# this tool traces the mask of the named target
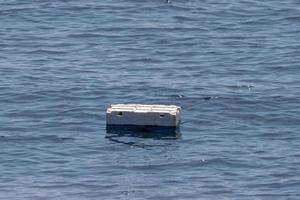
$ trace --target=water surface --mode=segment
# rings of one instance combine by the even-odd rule
[[[170,4],[163,0],[120,0],[84,1],[1,0],[0,5],[0,153],[0,199],[187,199],[298,199],[300,195],[300,135],[300,42],[300,4],[297,0],[275,1],[219,1],[173,0]],[[155,103],[180,105],[183,109],[181,131],[181,138],[144,137],[122,133],[111,136],[105,131],[105,110],[112,103]]]

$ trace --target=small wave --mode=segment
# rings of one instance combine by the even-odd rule
[[[230,89],[248,89],[249,90],[255,88],[255,86],[250,84],[249,85],[245,84],[241,84],[243,85],[232,85],[224,86]]]
[[[292,22],[299,22],[300,20],[300,16],[289,16],[291,17],[286,17],[285,19]]]
[[[22,7],[24,8],[17,8],[5,9],[0,11],[0,16],[3,15],[11,14],[15,14],[17,13],[30,11],[34,9],[35,8],[26,7]]]
[[[162,61],[158,59],[148,58],[138,58],[134,59],[129,59],[126,61],[131,62],[136,62],[151,63],[161,63]]]
[[[67,137],[61,137],[54,135],[45,135],[41,136],[0,136],[0,142],[16,142],[20,143],[25,142],[32,142],[36,141],[43,142],[63,142],[69,140],[73,140],[73,138]]]
[[[204,100],[210,100],[219,99],[219,97],[217,96],[209,96],[207,97],[203,97]]]
[[[102,34],[94,33],[77,33],[75,34],[71,34],[67,35],[68,37],[75,38],[99,38],[104,36]],[[111,34],[110,36],[108,35],[104,37],[111,37]]]
[[[166,98],[170,98],[182,100],[192,101],[205,100],[205,101],[212,100],[216,100],[221,98],[223,97],[217,96],[189,96],[181,94],[175,94],[173,95],[167,95]],[[161,96],[163,96],[162,94]]]
[[[35,54],[43,54],[58,55],[67,54],[67,52],[63,51],[51,50],[41,49],[37,49],[39,50],[30,51],[26,53]]]
[[[135,170],[162,170],[167,169],[172,167],[176,167],[178,169],[184,169],[189,168],[200,167],[205,165],[207,161],[204,159],[201,159],[197,160],[187,161],[177,162],[175,165],[173,162],[171,163],[151,164],[143,165],[137,165],[125,166],[121,166],[123,167]]]

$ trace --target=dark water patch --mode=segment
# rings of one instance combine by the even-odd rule
[[[181,5],[178,4],[173,1],[171,1],[170,8],[175,11],[186,12],[188,12],[192,10],[191,7],[189,7]]]
[[[300,17],[300,16],[287,16],[289,17],[285,17],[285,20],[293,22],[299,23]]]
[[[32,7],[18,7],[20,8],[15,7],[14,8],[6,9],[1,9],[0,11],[0,15],[7,15],[14,14],[12,15],[22,14],[33,11],[36,8]]]
[[[54,50],[38,49],[39,50],[30,51],[26,53],[28,54],[43,55],[64,55],[68,53],[69,52]]]
[[[145,63],[162,63],[162,61],[158,59],[146,58],[132,58],[134,59],[129,59],[126,61],[130,62]]]
[[[146,126],[127,126],[117,125],[113,125],[111,126],[107,126],[106,129],[106,133],[111,136],[113,135],[119,137],[125,136],[143,138],[168,139],[176,139],[180,138],[181,134],[179,129],[175,127],[166,127]]]
[[[181,133],[179,129],[180,128],[167,127],[145,126],[134,126],[110,125],[106,127],[106,134],[105,138],[112,142],[119,144],[127,145],[131,147],[137,147],[141,148],[148,149],[165,146],[166,144],[162,144],[154,143],[147,141],[147,139],[156,140],[173,140],[180,139],[181,137]],[[146,141],[137,141],[133,138],[141,138],[145,140]]]
[[[115,36],[115,38],[119,37],[118,35],[114,36],[115,35],[105,35],[97,33],[71,33],[73,34],[69,34],[68,37],[75,38],[85,39],[88,38],[96,38],[94,39],[104,37],[110,38],[114,38]]]
[[[35,136],[24,136],[18,135],[20,136],[0,136],[1,140],[0,139],[1,143],[5,142],[22,143],[34,142],[38,142],[49,143],[47,142],[56,143],[62,143],[66,141],[72,141],[73,139],[74,138],[65,137],[61,137],[54,135]]]
[[[217,96],[208,96],[206,97],[201,97],[205,100],[210,100],[219,99],[219,97]]]
[[[190,17],[180,16],[175,16],[173,17],[175,20],[179,20],[178,21],[183,23],[187,21],[197,21],[197,19],[194,19]]]
[[[226,88],[234,90],[241,89],[251,90],[255,88],[255,86],[250,84],[249,85],[245,85],[241,84],[243,85],[231,85],[225,86]]]

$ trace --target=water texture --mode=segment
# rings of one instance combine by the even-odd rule
[[[300,198],[300,3],[296,0],[202,0],[174,0],[168,2],[164,0],[89,0],[85,1],[71,0],[58,1],[30,0],[0,0],[0,191],[0,199],[20,199],[24,200],[51,199],[193,199],[287,199],[292,200]],[[105,110],[112,103],[157,103],[181,105],[183,110],[181,128],[179,137],[139,137],[144,134],[105,133]]]

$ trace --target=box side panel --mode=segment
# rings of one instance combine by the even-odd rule
[[[145,113],[133,112],[121,112],[123,111],[116,112],[114,111],[110,113],[107,113],[107,124],[110,125],[139,125],[160,126],[165,126],[174,127],[178,125],[179,124],[178,122],[177,115],[172,115],[168,113],[159,113],[149,112]]]
[[[181,122],[181,112],[179,109],[176,114],[176,126],[179,126]]]

